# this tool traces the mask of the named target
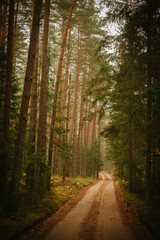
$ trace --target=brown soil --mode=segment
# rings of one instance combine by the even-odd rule
[[[79,236],[80,234],[80,239],[87,240],[93,240],[97,237],[96,236],[98,230],[98,226],[97,224],[100,213],[100,198],[102,197],[104,189],[104,183],[100,188],[97,195],[96,196],[93,202],[89,212],[88,214],[83,221],[81,225],[81,230]]]
[[[103,173],[103,182],[101,186],[98,191],[98,194],[95,195],[93,202],[88,214],[83,221],[81,225],[80,238],[78,239],[89,240],[101,240],[105,239],[124,240],[133,240],[134,238],[132,232],[129,227],[126,227],[123,223],[120,216],[119,211],[120,211],[116,201],[114,192],[113,181],[110,177],[109,175],[104,175]]]
[[[94,185],[99,182],[99,180],[95,180],[94,183],[91,184],[83,189],[80,193],[73,197],[69,199],[68,200],[64,205],[62,205],[60,209],[50,217],[47,218],[43,221],[36,225],[32,228],[26,232],[21,236],[20,240],[44,240],[46,233],[48,233],[53,227],[55,225],[74,207],[77,203],[79,201],[83,198],[85,194],[88,190],[90,188]]]
[[[139,220],[136,212],[134,208],[129,207],[124,201],[122,190],[119,186],[117,181],[114,181],[114,189],[113,186],[112,180],[109,175],[103,175],[101,184],[92,200],[91,206],[88,210],[88,213],[84,217],[79,227],[79,235],[78,239],[89,240],[115,239],[123,239],[129,240],[133,239],[140,240],[153,240],[153,239],[145,227],[141,224]],[[95,182],[84,189],[76,196],[70,199],[61,207],[59,211],[54,214],[41,223],[37,225],[22,236],[21,240],[44,240],[46,236],[55,225],[64,218],[67,213],[82,199],[91,186],[95,185],[99,180],[95,181]]]

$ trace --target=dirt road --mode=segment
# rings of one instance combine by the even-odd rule
[[[120,210],[116,200],[113,182],[112,178],[108,174],[100,176],[102,179],[87,192],[83,199],[81,199],[69,213],[47,234],[45,240],[95,240],[129,240],[134,240],[133,234],[129,227],[124,224],[120,214]]]

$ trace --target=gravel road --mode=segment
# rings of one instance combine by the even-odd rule
[[[108,240],[134,240],[133,233],[129,228],[123,221],[121,217],[120,210],[116,200],[114,186],[112,178],[107,174],[101,174],[101,180],[95,185],[89,189],[85,195],[71,210],[64,218],[53,227],[50,232],[46,235],[45,240]]]

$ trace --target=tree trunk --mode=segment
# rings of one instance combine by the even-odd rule
[[[83,169],[82,176],[85,177],[86,177],[86,158],[87,144],[87,121],[85,121],[84,124],[84,136],[83,134],[84,138],[84,142],[83,140],[84,144],[84,150],[83,165]],[[88,106],[88,101],[86,98],[86,113],[88,109],[87,110]]]
[[[5,42],[6,34],[6,28],[7,10],[8,5],[7,1],[3,1],[3,5],[1,2],[0,5],[0,20],[1,18],[0,25],[0,50],[2,55],[5,56],[6,52],[6,40]],[[6,71],[6,62],[5,57],[1,57],[0,60],[0,70],[1,74],[0,83],[0,131],[3,132],[3,116],[4,98],[5,89]]]
[[[93,145],[96,135],[96,114],[97,108],[97,104],[96,102],[94,110],[94,114],[95,114],[93,119],[92,128],[91,143],[91,175],[93,173],[95,177],[95,173],[93,159]]]
[[[83,97],[84,93],[85,86],[86,70],[86,66],[87,54],[85,54],[84,66],[83,73],[82,85],[81,92],[81,96],[80,111],[79,129],[78,134],[77,149],[77,159],[80,159],[80,174],[82,171],[82,141],[81,143],[82,137],[82,120],[83,116],[84,100],[84,95]]]
[[[66,66],[65,81],[64,86],[63,101],[63,107],[65,107],[66,103],[67,91],[68,77],[69,73],[69,69],[71,54],[70,46],[71,44],[70,45],[71,41],[71,29],[69,32],[68,47],[67,62]],[[67,116],[66,115],[66,111],[64,108],[63,113],[63,117]]]
[[[78,97],[79,81],[80,72],[81,60],[81,38],[79,41],[78,49],[77,66],[76,80],[75,85],[75,94],[74,103],[73,120],[73,145],[72,168],[72,175],[73,177],[77,176],[78,172],[78,168],[77,155],[77,117],[78,101]]]
[[[101,138],[100,134],[101,130],[101,119],[99,119],[98,124],[98,137],[99,145],[101,142]],[[99,103],[99,112],[101,109],[101,103]]]
[[[129,138],[128,149],[128,184],[129,192],[132,192],[133,190],[133,184],[132,180],[133,176],[132,177],[133,173],[132,173],[133,171],[133,165],[132,167],[133,163],[133,140],[132,125],[132,120],[133,122],[132,117],[133,119],[132,115],[132,111],[131,113],[132,108],[131,103],[130,94],[129,97],[129,126],[128,124],[129,128],[128,133],[129,133],[128,140]]]
[[[62,75],[62,66],[64,54],[64,52],[66,41],[68,31],[72,16],[74,7],[76,2],[76,0],[73,0],[72,4],[68,18],[68,19],[62,41],[61,52],[59,60],[58,68],[57,79],[55,89],[55,93],[53,103],[52,117],[51,124],[51,128],[49,142],[48,162],[48,165],[50,169],[48,173],[48,190],[50,190],[50,186],[51,170],[52,157],[53,145],[54,127],[56,119],[55,120],[56,114],[56,108],[57,103],[58,95],[59,86]]]
[[[151,161],[152,137],[152,126],[151,122],[152,118],[152,96],[151,89],[152,81],[151,70],[151,66],[152,65],[148,64],[147,77],[147,86],[148,90],[147,97],[147,121],[146,138],[147,147],[146,164],[146,198],[147,202],[150,202],[151,198]]]
[[[5,93],[4,105],[3,114],[3,134],[1,146],[2,147],[2,151],[0,159],[0,187],[1,195],[3,196],[4,194],[7,181],[8,165],[8,150],[9,130],[10,117],[11,101],[11,97],[12,77],[13,57],[13,50],[14,30],[14,10],[15,2],[14,0],[10,0],[9,3],[9,9],[8,28],[8,32],[7,47],[7,51],[6,70],[6,74]]]
[[[65,130],[66,128],[66,132],[64,140],[67,144],[68,140],[68,132],[69,128],[68,130],[69,120],[69,112],[70,104],[71,90],[71,74],[69,77],[69,85],[68,96],[68,100],[67,107],[68,105],[67,109],[67,113],[66,117],[67,117],[66,125]],[[63,181],[65,181],[66,173],[66,162],[63,158]],[[66,154],[65,152],[64,155]],[[67,90],[67,87],[66,88]]]
[[[67,107],[68,105],[67,110],[67,117],[66,126],[66,130],[70,130],[69,129],[69,121],[70,107],[71,93],[71,73],[69,76],[69,85],[68,96],[68,100]],[[68,131],[66,133],[66,141],[68,141]]]
[[[148,11],[148,17],[147,36],[147,52],[148,56],[147,67],[147,119],[146,138],[147,149],[146,156],[146,199],[149,204],[151,200],[151,160],[152,142],[152,122],[151,124],[152,118],[152,89],[151,91],[152,83],[152,70],[151,51],[151,27],[150,22],[152,22],[151,19],[150,4],[152,3],[148,2],[148,7],[147,5]]]
[[[29,139],[30,148],[28,152],[28,157],[30,162],[28,163],[26,173],[26,183],[27,187],[31,190],[33,186],[34,170],[34,166],[35,166],[34,162],[35,158],[34,156],[36,148],[35,149],[36,141],[36,132],[37,108],[37,87],[38,69],[38,60],[39,38],[37,42],[36,57],[34,67],[34,76],[32,84],[31,104],[30,122]]]
[[[7,0],[3,1],[3,3],[0,3],[0,19],[1,17],[0,25],[0,44],[3,43],[5,43],[6,29],[6,25],[7,11],[7,7],[8,5]]]
[[[14,166],[12,174],[11,184],[10,199],[10,205],[11,209],[15,209],[17,204],[19,190],[20,178],[22,163],[23,154],[25,137],[26,126],[27,120],[27,116],[29,103],[31,88],[32,80],[33,78],[34,68],[33,68],[35,60],[35,55],[38,36],[39,28],[40,15],[41,13],[42,0],[36,0],[35,5],[33,17],[32,29],[31,33],[29,50],[28,57],[27,67],[26,72],[24,86],[21,105],[19,123],[15,151]]]
[[[89,139],[90,127],[90,123],[89,118],[91,111],[91,95],[90,97],[89,103],[88,116],[88,121],[87,128],[86,133],[87,131],[86,138],[86,143],[84,147],[84,160],[85,168],[84,173],[85,175],[83,176],[85,176],[87,172],[86,171],[86,166],[87,158],[86,160],[87,154],[87,149],[89,145]]]
[[[13,49],[15,49],[16,34],[17,28],[18,13],[19,9],[19,0],[17,0],[17,2],[15,12],[14,27],[13,42]],[[14,57],[14,66],[16,69],[16,57]]]
[[[37,150],[35,166],[34,175],[33,191],[32,198],[33,201],[37,201],[39,198],[43,198],[47,190],[46,183],[47,185],[46,176],[46,133],[47,107],[46,95],[47,79],[47,71],[46,73],[47,65],[47,57],[48,39],[49,27],[50,7],[50,0],[45,0],[45,10],[44,21],[43,40],[43,44],[42,65],[42,73],[41,84],[40,95],[39,116],[38,132],[37,141]]]

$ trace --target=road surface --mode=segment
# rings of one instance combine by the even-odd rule
[[[90,188],[86,194],[71,210],[58,224],[54,226],[52,230],[46,235],[45,240],[108,240],[134,240],[133,234],[129,227],[124,224],[120,214],[120,210],[116,200],[113,182],[112,178],[107,174],[101,174],[101,180],[97,184]]]

